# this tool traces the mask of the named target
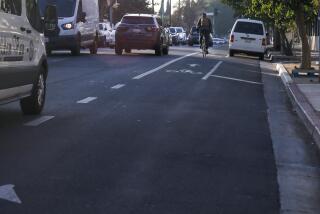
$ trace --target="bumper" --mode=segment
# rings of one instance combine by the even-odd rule
[[[261,50],[262,51],[255,51],[241,50],[229,48],[231,49],[228,49],[234,53],[243,53],[248,55],[255,56],[263,54],[265,54],[265,51]]]
[[[152,39],[148,40],[143,39],[135,40],[131,40],[123,38],[117,38],[116,40],[116,44],[123,48],[134,49],[142,49],[140,50],[147,49],[155,49],[158,44],[158,41]]]
[[[76,47],[78,43],[78,41],[77,36],[73,36],[74,35],[70,36],[65,36],[49,37],[47,42],[46,43],[46,47],[52,50],[56,50],[71,49]]]

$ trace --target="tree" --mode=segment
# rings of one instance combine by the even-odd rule
[[[120,4],[119,8],[118,8],[115,10],[114,19],[116,22],[120,21],[123,16],[128,13],[143,13],[152,14],[152,7],[150,7],[150,4],[148,0],[118,0],[119,5]]]

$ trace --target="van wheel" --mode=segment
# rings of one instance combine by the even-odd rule
[[[262,62],[264,59],[264,54],[260,54],[259,57],[259,58]]]
[[[81,43],[80,38],[77,39],[77,43],[76,47],[75,47],[71,50],[71,54],[74,56],[79,56],[81,51]]]
[[[42,111],[45,103],[46,93],[46,81],[45,72],[44,68],[42,68],[39,74],[36,82],[33,87],[31,96],[23,99],[20,102],[20,106],[22,110],[23,113],[27,115],[33,115],[40,114]]]
[[[52,50],[50,48],[46,47],[46,52],[47,56],[51,56],[52,54]]]
[[[93,43],[90,47],[90,54],[97,54],[98,49],[98,45],[97,40],[96,38]]]

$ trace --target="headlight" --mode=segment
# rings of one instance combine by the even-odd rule
[[[74,28],[74,24],[72,23],[65,23],[67,24],[63,24],[62,27],[64,30],[70,30]]]

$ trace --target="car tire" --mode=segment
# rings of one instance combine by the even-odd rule
[[[90,54],[97,54],[98,50],[98,44],[97,39],[98,38],[94,39],[94,41],[92,45],[91,45],[89,49],[90,49]]]
[[[162,41],[155,50],[155,55],[159,56],[163,56],[163,46]]]
[[[169,46],[168,46],[164,48],[163,49],[163,53],[164,55],[168,55],[169,53]]]
[[[263,61],[264,61],[264,54],[260,54],[259,57],[260,60]]]
[[[31,96],[20,100],[20,105],[22,112],[26,115],[36,115],[41,113],[43,109],[45,103],[46,93],[46,78],[45,69],[42,67],[38,75],[36,82],[33,87]]]
[[[123,49],[117,45],[115,47],[115,51],[116,55],[120,55],[119,56],[123,54]]]
[[[231,50],[229,50],[229,55],[230,57],[234,57],[234,52]]]
[[[71,54],[74,56],[79,56],[81,52],[81,40],[79,35],[78,37],[76,46],[72,49],[71,50]]]
[[[125,49],[125,53],[131,53],[131,49]]]

